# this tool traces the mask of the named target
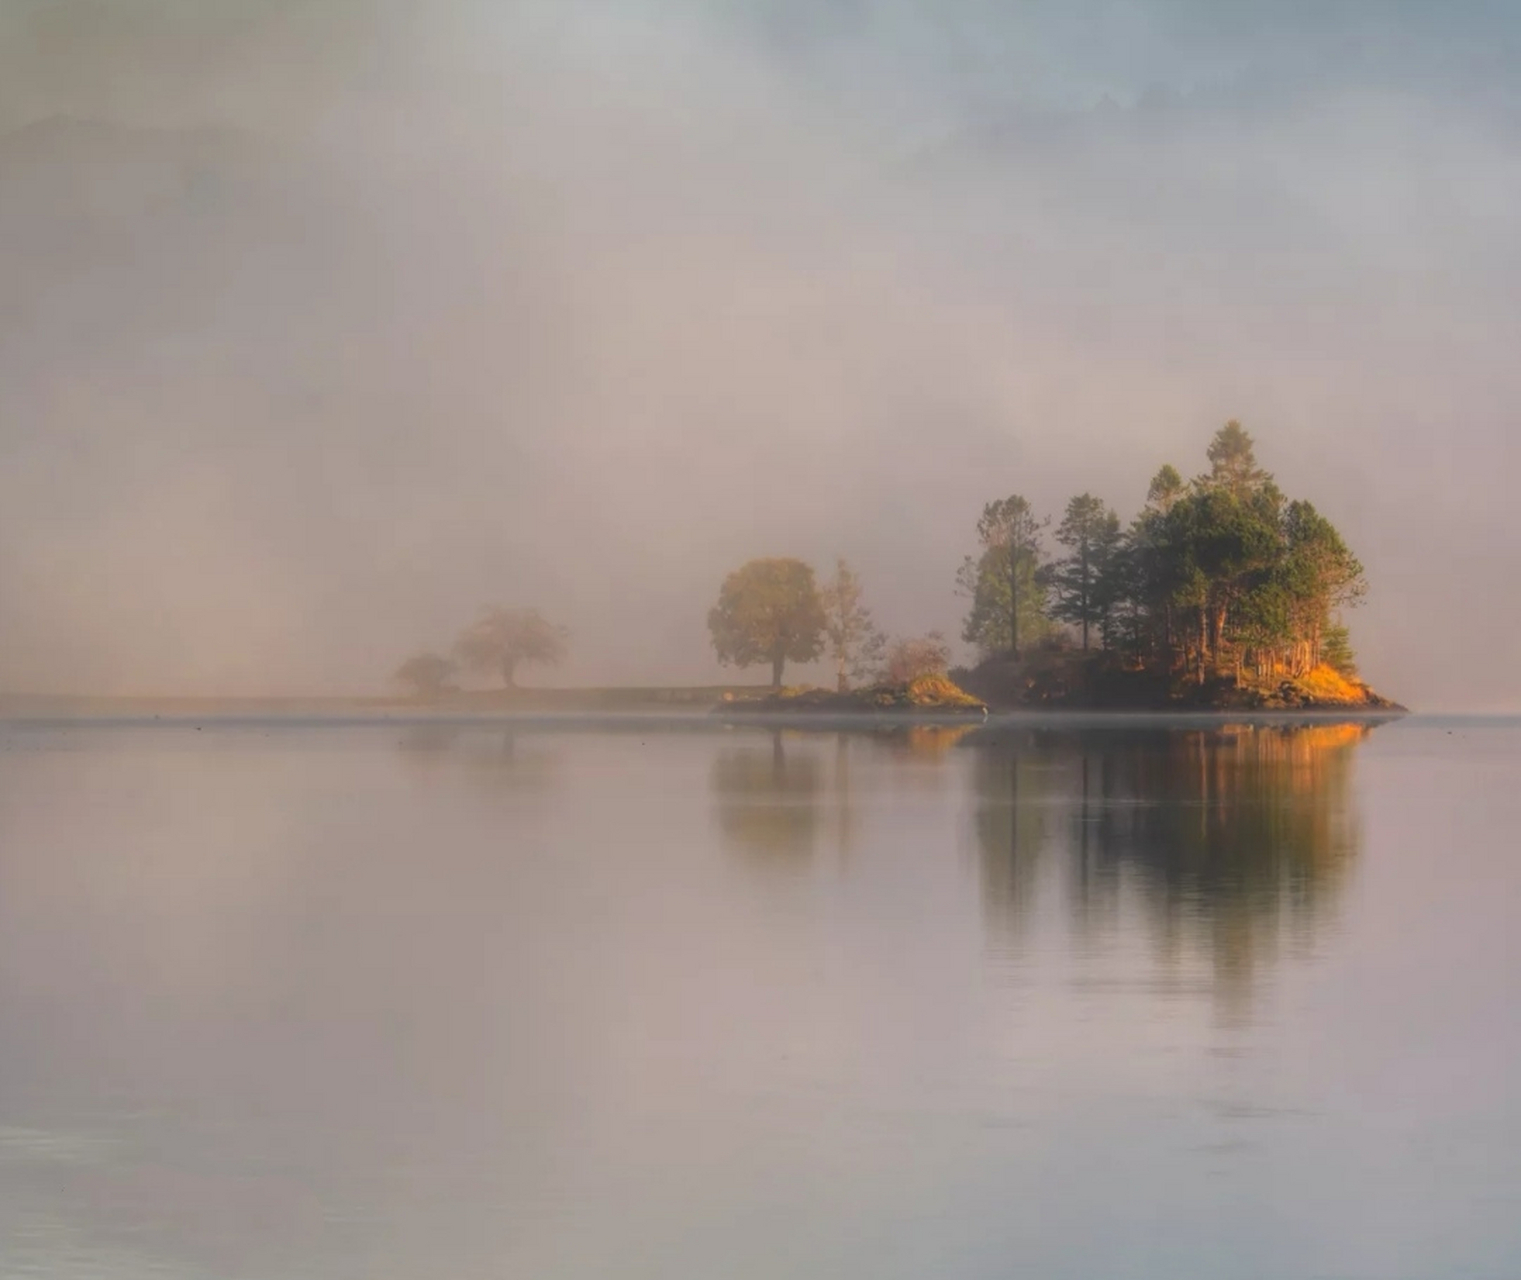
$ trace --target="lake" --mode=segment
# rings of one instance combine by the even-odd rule
[[[850,734],[670,723],[0,723],[0,1274],[7,1276],[410,1280],[796,1277],[1177,1280],[1183,1277],[1494,1278],[1521,1276],[1521,721],[1413,718],[1382,726],[1047,722]]]

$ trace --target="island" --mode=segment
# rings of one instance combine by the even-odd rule
[[[954,664],[951,644],[941,631],[888,637],[867,605],[862,579],[842,557],[822,583],[811,564],[793,557],[753,558],[726,576],[706,620],[715,655],[721,665],[770,668],[770,687],[719,689],[709,703],[719,716],[882,716],[946,719],[1025,709],[1104,711],[1314,711],[1400,713],[1405,708],[1371,689],[1358,672],[1346,617],[1368,594],[1364,569],[1335,526],[1308,501],[1289,498],[1257,460],[1253,437],[1232,420],[1216,431],[1205,451],[1208,468],[1190,480],[1170,464],[1153,474],[1138,512],[1126,524],[1108,503],[1088,492],[1070,498],[1055,526],[1018,492],[986,502],[975,525],[976,547],[956,571],[953,588],[967,602],[960,637],[974,656],[968,664]],[[412,656],[395,674],[421,700],[456,700],[463,693],[451,682],[459,670],[500,675],[506,697],[517,700],[516,672],[522,665],[557,663],[567,651],[571,634],[530,608],[488,610],[457,638],[451,657],[426,651]],[[834,671],[833,689],[785,684],[787,665],[825,661]],[[697,689],[685,698],[670,690],[664,702],[701,702]]]

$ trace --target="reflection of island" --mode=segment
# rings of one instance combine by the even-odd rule
[[[807,857],[813,852],[819,824],[822,771],[820,756],[810,743],[785,742],[782,731],[774,731],[768,744],[725,747],[714,756],[710,786],[716,802],[719,824],[726,838],[738,847],[757,854]],[[842,737],[837,746],[839,767],[843,767],[846,747]]]
[[[1164,955],[1176,958],[1187,941],[1206,947],[1217,992],[1228,1001],[1246,995],[1257,961],[1272,952],[1285,926],[1303,937],[1333,900],[1361,838],[1348,784],[1356,746],[1372,731],[1366,724],[1284,726],[1223,726],[1218,729],[1028,729],[975,735],[976,833],[981,852],[984,901],[990,924],[1008,936],[1022,932],[1046,869],[1056,874],[1075,931],[1097,928],[1132,901],[1144,904]]]

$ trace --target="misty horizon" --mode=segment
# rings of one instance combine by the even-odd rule
[[[1349,619],[1364,675],[1419,710],[1521,709],[1521,677],[1494,659],[1520,622],[1521,537],[1503,520],[1518,459],[1507,416],[1521,386],[1514,360],[1521,261],[1509,232],[1521,185],[1521,104],[1513,87],[1521,20],[1494,6],[1351,5],[1338,17],[1160,3],[1113,10],[1090,38],[1055,4],[1004,16],[978,4],[648,5],[152,4],[112,12],[69,1],[10,9],[0,21],[0,243],[4,243],[0,357],[0,691],[147,695],[376,693],[408,652],[442,647],[486,605],[535,606],[573,633],[561,684],[721,683],[703,620],[726,573],[757,555],[851,561],[889,633],[961,632],[955,575],[985,501],[1020,491],[1046,516],[1088,490],[1130,519],[1162,463],[1197,475],[1212,432],[1238,418],[1281,485],[1334,520],[1366,567],[1372,594]]]

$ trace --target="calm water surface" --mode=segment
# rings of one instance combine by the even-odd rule
[[[1046,728],[869,735],[437,725],[0,726],[0,1275],[230,1280],[853,1277],[870,1278],[1474,1277],[1515,1280],[1521,1263],[1521,723],[1415,719],[1376,728]]]

